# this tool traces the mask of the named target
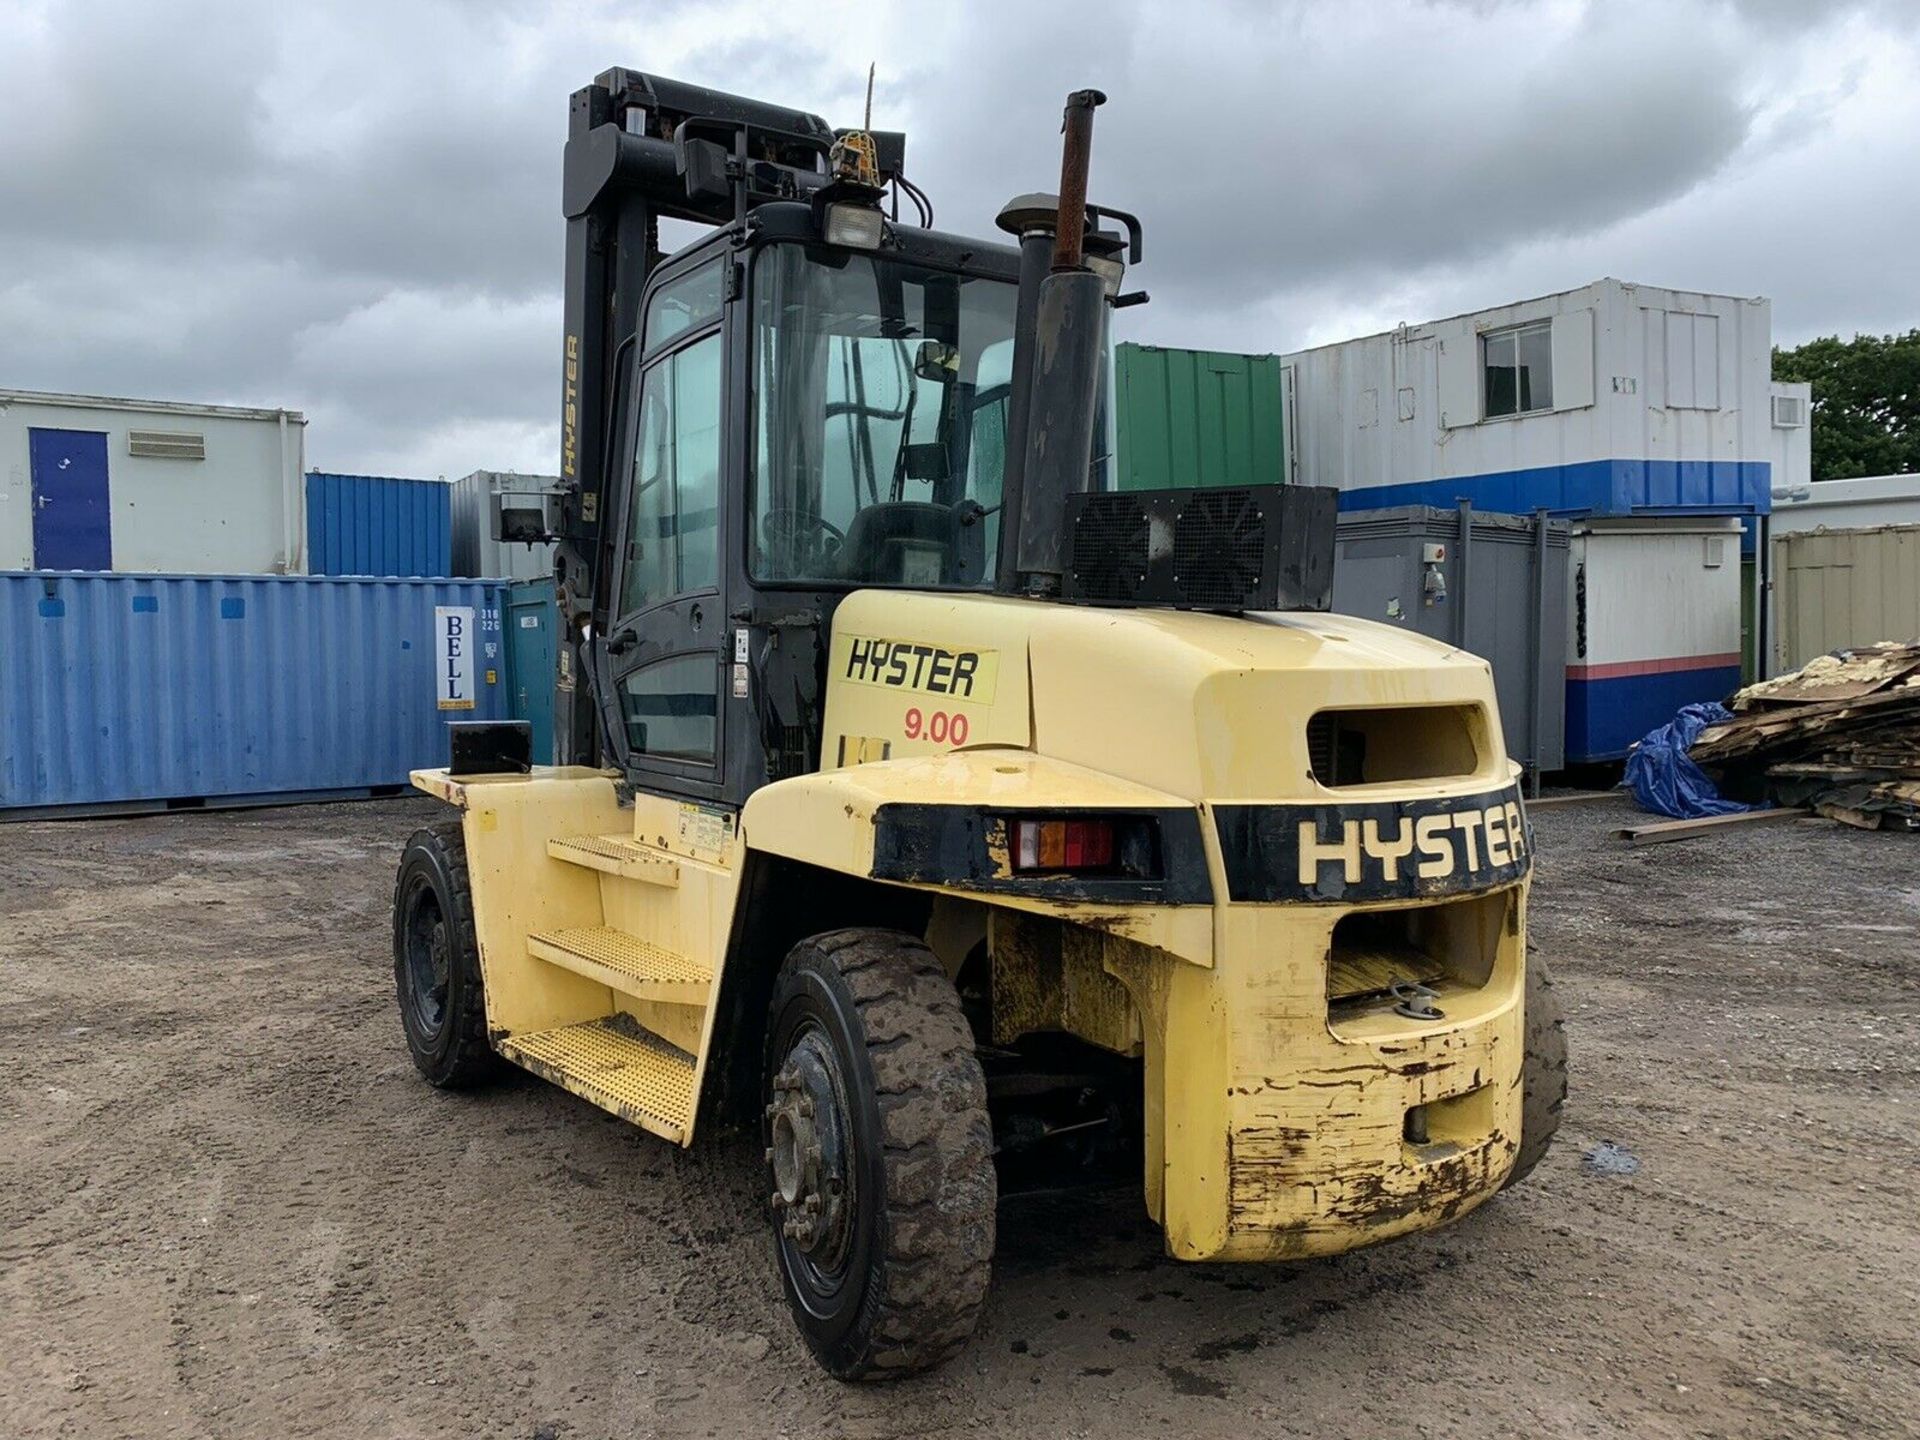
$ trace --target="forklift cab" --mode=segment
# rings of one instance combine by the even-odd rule
[[[736,805],[766,780],[818,768],[819,656],[835,601],[852,588],[983,589],[991,583],[998,540],[1017,296],[1018,254],[1011,248],[890,224],[874,250],[824,245],[806,204],[761,205],[739,232],[723,227],[656,267],[641,297],[632,365],[623,379],[609,489],[610,563],[602,577],[608,631],[590,649],[609,760],[643,788]]]

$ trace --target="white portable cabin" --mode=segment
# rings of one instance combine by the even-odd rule
[[[305,530],[303,481],[305,419],[299,412],[6,390],[0,390],[0,569],[228,574],[304,573]]]
[[[1608,278],[1568,291],[1282,356],[1291,481],[1337,487],[1343,511],[1415,504],[1526,514],[1539,510],[1592,525],[1578,531],[1570,577],[1567,759],[1610,760],[1688,700],[1721,698],[1739,676],[1742,522],[1755,526],[1768,512],[1779,469],[1806,467],[1807,386],[1779,386],[1771,378],[1770,304],[1767,300],[1654,288]],[[1635,613],[1635,599],[1610,587],[1643,589],[1656,573],[1668,602],[1621,626],[1582,635],[1580,617]],[[1722,517],[1733,517],[1734,555],[1713,566],[1694,561],[1723,530]]]

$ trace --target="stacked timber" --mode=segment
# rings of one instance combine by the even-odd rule
[[[1730,703],[1734,718],[1701,732],[1688,754],[1713,776],[1724,793],[1736,798],[1812,808],[1816,813],[1862,828],[1920,829],[1920,642],[1886,642],[1820,657],[1798,672],[1746,687]]]

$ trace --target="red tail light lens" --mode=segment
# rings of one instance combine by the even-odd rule
[[[1017,871],[1108,870],[1114,867],[1116,856],[1115,822],[1105,819],[1018,819],[1013,822],[1013,865]]]

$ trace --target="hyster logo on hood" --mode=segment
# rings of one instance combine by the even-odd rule
[[[1214,812],[1234,901],[1347,901],[1428,896],[1493,887],[1522,877],[1530,867],[1531,849],[1517,787],[1467,797],[1344,805],[1219,806]]]
[[[991,650],[947,648],[929,643],[849,634],[836,634],[833,644],[835,672],[847,681],[985,704],[992,703],[997,679],[997,653]]]

